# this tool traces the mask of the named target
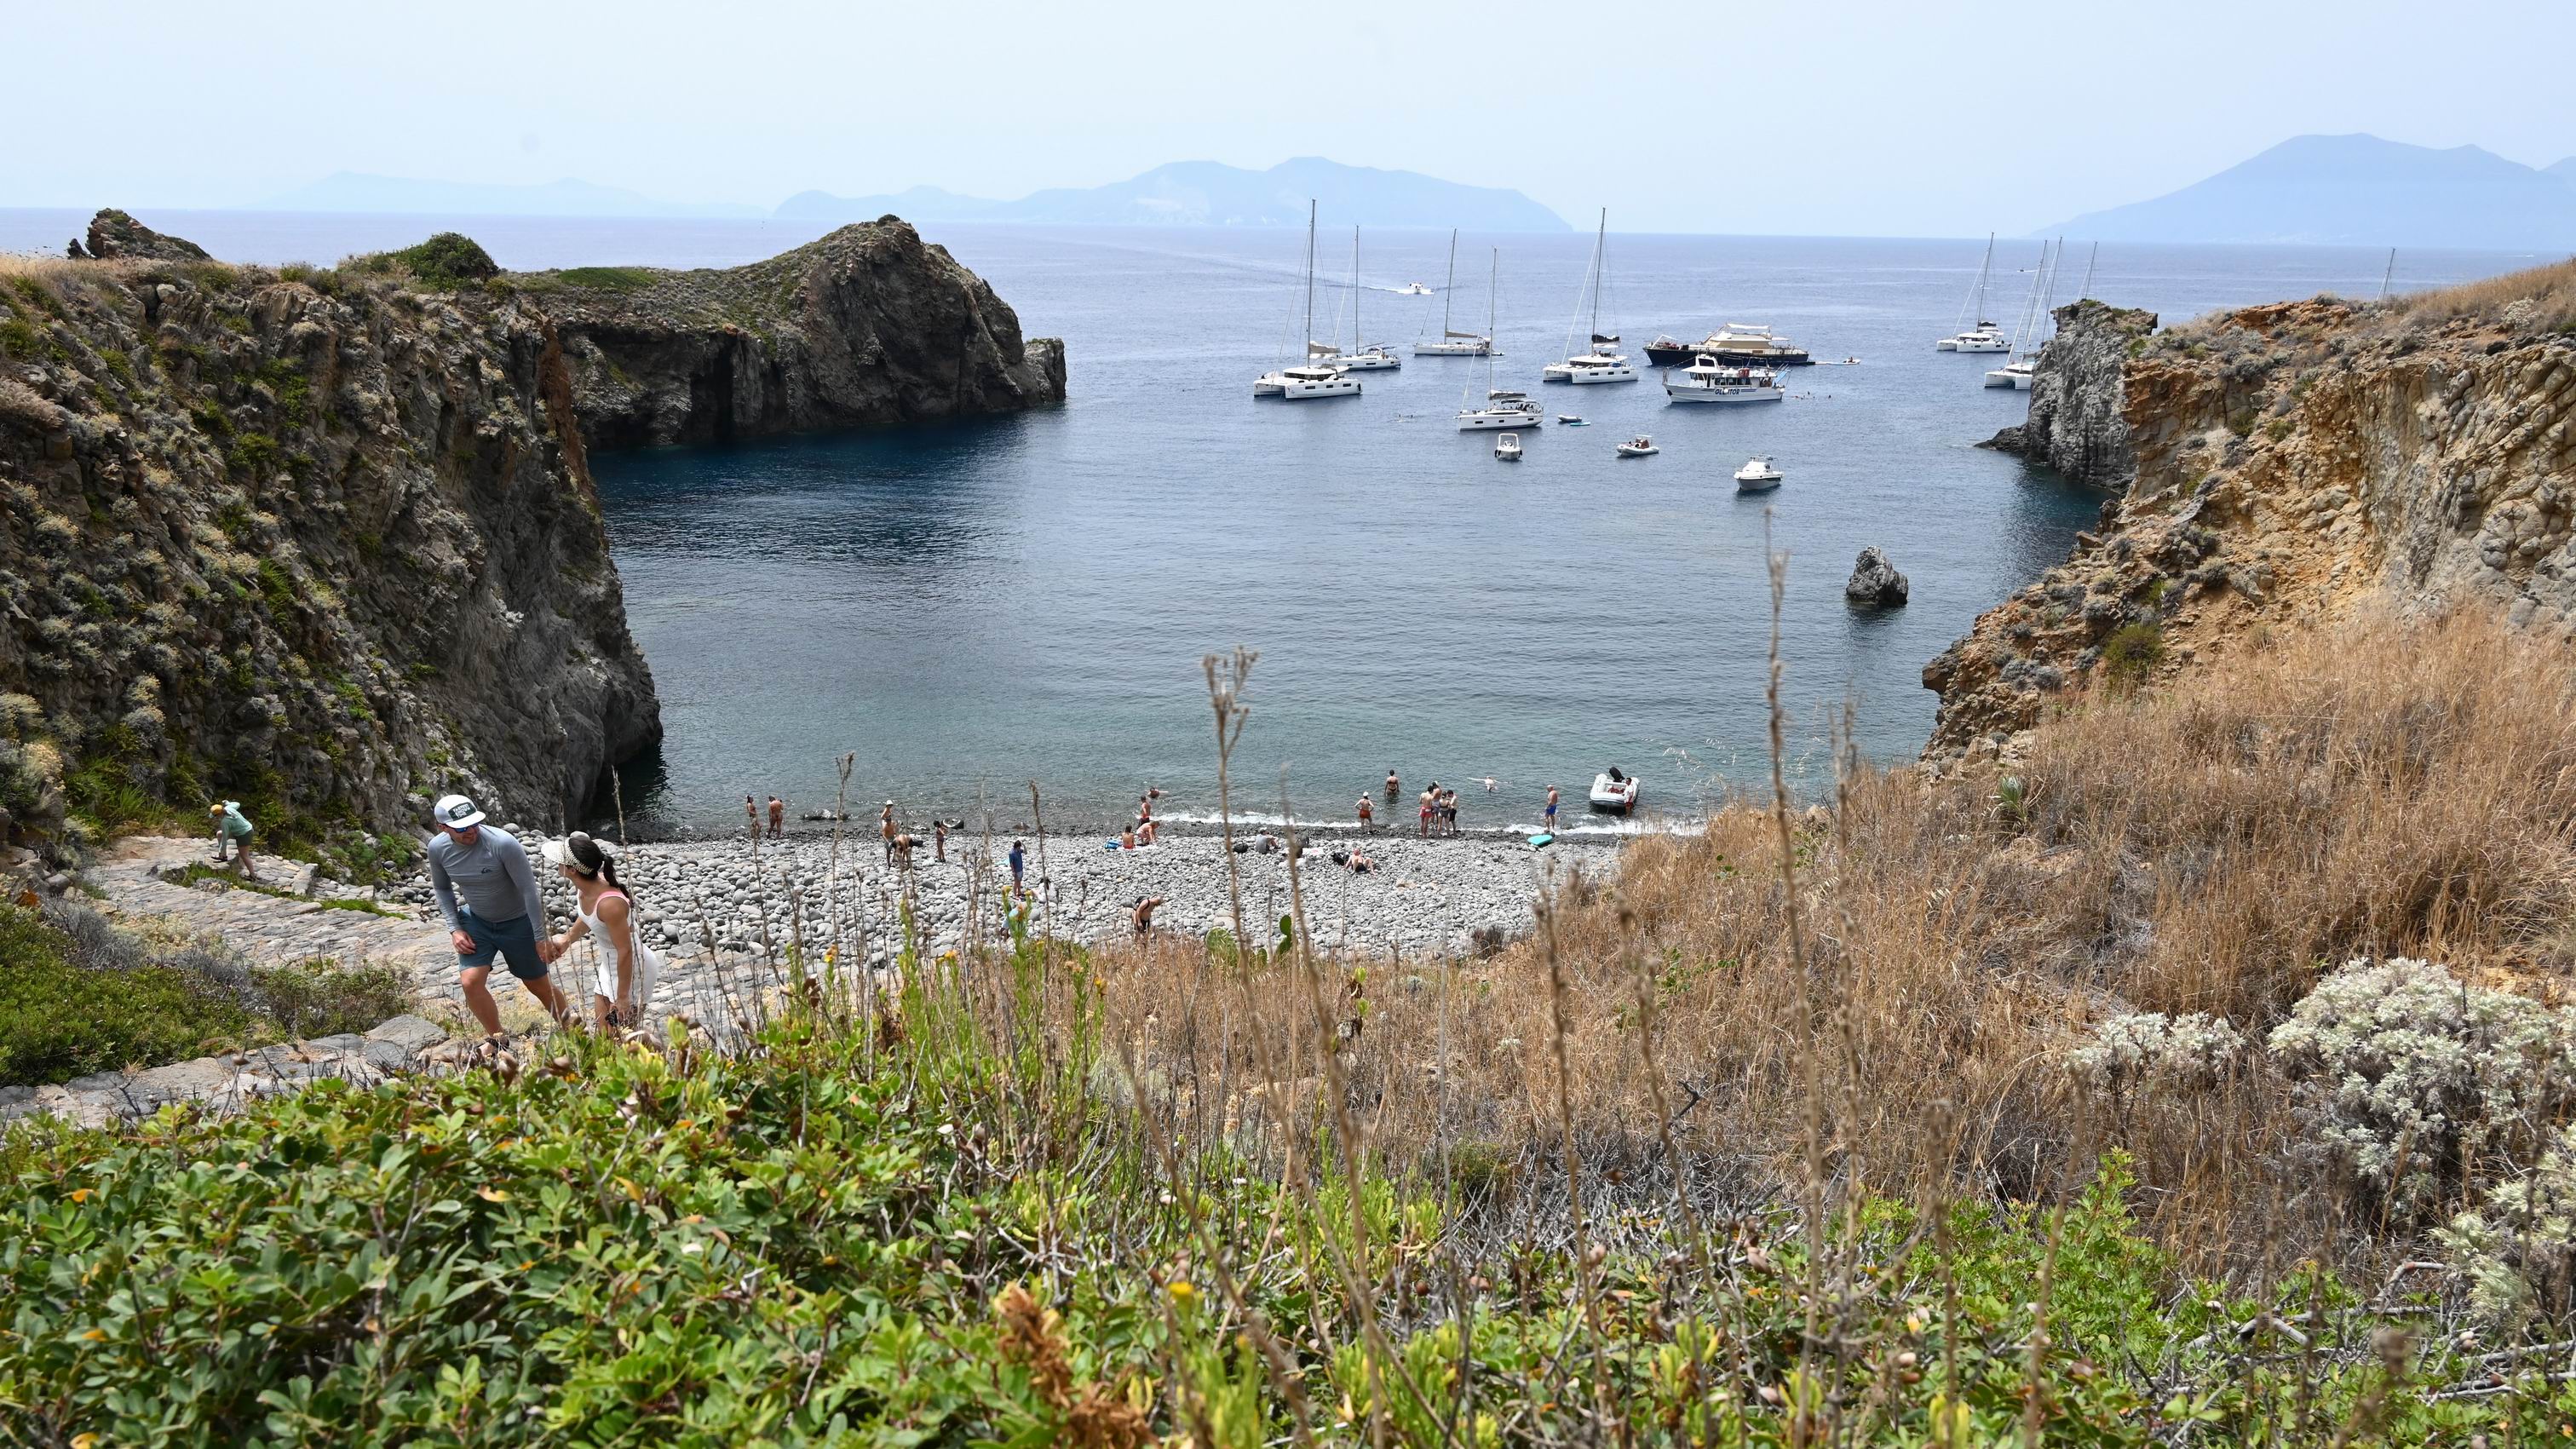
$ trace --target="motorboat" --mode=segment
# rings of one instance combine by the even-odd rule
[[[1454,291],[1457,232],[1453,230],[1447,279],[1441,292],[1444,300],[1443,326],[1440,338],[1436,340],[1418,339],[1413,348],[1415,356],[1454,356],[1487,357],[1499,355],[1494,347],[1491,322],[1485,333],[1464,332],[1454,329],[1452,314]]]
[[[1685,344],[1661,335],[1646,348],[1650,363],[1660,367],[1677,367],[1699,356],[1708,356],[1722,363],[1770,367],[1812,365],[1811,353],[1795,346],[1767,325],[1731,322],[1696,344]]]
[[[1494,450],[1494,454],[1497,460],[1519,462],[1523,455],[1523,448],[1517,433],[1507,432],[1497,438]]]
[[[1770,491],[1780,486],[1785,476],[1769,457],[1755,456],[1733,474],[1739,491],[1748,492]]]
[[[1409,296],[1428,296],[1433,294],[1432,289],[1417,281],[1411,282],[1396,291],[1396,295]]]
[[[1668,403],[1743,404],[1781,401],[1785,394],[1775,373],[1767,369],[1722,364],[1703,354],[1688,368],[1663,374]]]
[[[1520,392],[1507,390],[1489,390],[1483,407],[1461,410],[1457,416],[1459,431],[1510,430],[1539,427],[1543,424],[1544,414],[1538,403]]]
[[[1626,815],[1633,812],[1639,798],[1641,782],[1615,767],[1596,775],[1587,799],[1593,809]]]
[[[1937,340],[1934,347],[1940,351],[1979,353],[2006,352],[2009,347],[1998,322],[1983,318],[1994,248],[1994,236],[1990,233],[1989,242],[1970,296],[1955,325],[1967,323],[1971,318],[1976,319],[1973,326],[1963,326],[1951,336]]]
[[[1579,415],[1561,414],[1556,416],[1556,422],[1561,426],[1588,426],[1586,420]]]
[[[1596,242],[1583,289],[1578,293],[1576,315],[1579,320],[1584,314],[1585,297],[1589,298],[1589,346],[1580,354],[1573,352],[1570,322],[1566,359],[1543,368],[1542,382],[1576,384],[1635,382],[1640,374],[1621,350],[1617,331],[1603,332],[1600,317],[1606,265],[1606,207],[1596,232]]]
[[[1661,451],[1648,435],[1640,434],[1631,439],[1615,446],[1617,456],[1624,458],[1653,456]]]

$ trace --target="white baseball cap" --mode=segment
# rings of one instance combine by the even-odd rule
[[[441,826],[458,829],[473,827],[483,822],[486,817],[469,797],[452,794],[439,799],[434,808],[432,817]]]

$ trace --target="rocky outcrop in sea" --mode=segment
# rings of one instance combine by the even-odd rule
[[[2142,681],[2240,647],[2266,622],[2326,620],[2366,606],[2421,613],[2475,600],[2501,609],[2518,627],[2576,631],[2576,331],[2576,266],[2564,264],[2447,292],[2366,304],[2329,297],[2241,309],[2142,339],[2131,315],[2088,304],[2060,313],[2067,327],[2041,364],[2058,382],[2044,428],[2037,383],[2025,441],[2117,488],[2098,529],[2080,535],[2072,558],[1991,611],[1923,671],[1941,700],[1926,758],[1933,763],[2012,751],[2062,689],[2109,671]],[[2117,379],[2119,438],[2099,419]]]
[[[2157,328],[2157,315],[2142,310],[2117,308],[2085,299],[2054,311],[2058,329],[2044,346],[2033,373],[2026,423],[2005,428],[1981,445],[2045,464],[2065,477],[2107,489],[2124,488],[2137,467],[2124,416],[2126,361]]]
[[[892,216],[851,226],[766,261],[728,270],[672,271],[641,268],[588,268],[507,276],[511,289],[537,298],[561,326],[585,440],[598,449],[724,441],[809,430],[921,422],[1023,410],[1062,402],[1066,391],[1063,347],[1056,339],[1023,340],[1017,315],[984,281]]]

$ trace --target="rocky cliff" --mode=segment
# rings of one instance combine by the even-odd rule
[[[2134,315],[2079,308],[2042,361],[2025,447],[2117,490],[2099,529],[2080,536],[2072,558],[1979,619],[1971,633],[1925,667],[1924,683],[1942,695],[1927,760],[2007,753],[2061,691],[2084,681],[2135,684],[2260,640],[2266,623],[2322,619],[2377,606],[2415,614],[2475,601],[2501,608],[2515,624],[2567,633],[2576,619],[2576,261],[2446,291],[2369,305],[2326,297],[2219,314],[2148,338],[2137,332]],[[2118,429],[2100,419],[2110,398],[2118,398]],[[2041,382],[2056,404],[2042,427]]]
[[[767,261],[728,270],[674,271],[618,267],[507,275],[505,284],[540,304],[561,329],[585,439],[596,448],[722,441],[807,430],[918,422],[1013,411],[1062,402],[1066,390],[1063,345],[1054,339],[1023,340],[1017,316],[984,281],[896,217],[852,226]]]
[[[546,822],[587,803],[606,769],[659,737],[658,708],[650,674],[632,642],[572,407],[569,370],[550,319],[509,294],[424,292],[366,273],[163,260],[176,250],[129,236],[128,259],[7,264],[0,272],[0,611],[0,807],[13,840],[59,852],[81,834],[200,813],[209,799],[241,798],[269,837],[320,839],[418,816],[418,797],[464,787]]]
[[[2026,423],[2003,429],[1983,445],[2046,464],[2068,478],[2106,488],[2125,487],[2136,466],[2125,423],[2124,365],[2134,347],[2157,328],[2155,314],[2086,300],[2055,310],[2058,331],[2044,346],[2033,376]]]

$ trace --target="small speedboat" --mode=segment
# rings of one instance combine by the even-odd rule
[[[1597,775],[1587,796],[1592,809],[1623,814],[1632,813],[1639,797],[1640,782],[1634,777],[1624,775],[1618,768],[1614,767]]]
[[[1770,458],[1757,456],[1749,460],[1733,474],[1739,490],[1749,492],[1776,489],[1785,477]]]
[[[1586,420],[1579,415],[1561,414],[1556,417],[1557,424],[1564,426],[1588,426]]]
[[[1433,294],[1432,289],[1417,281],[1408,283],[1405,287],[1398,289],[1397,295],[1412,296],[1428,296]]]
[[[1615,450],[1618,457],[1626,458],[1652,456],[1660,451],[1648,435],[1640,434],[1626,442],[1618,444]]]
[[[1522,445],[1516,433],[1504,433],[1497,439],[1494,449],[1494,455],[1499,461],[1519,461],[1523,453]]]

